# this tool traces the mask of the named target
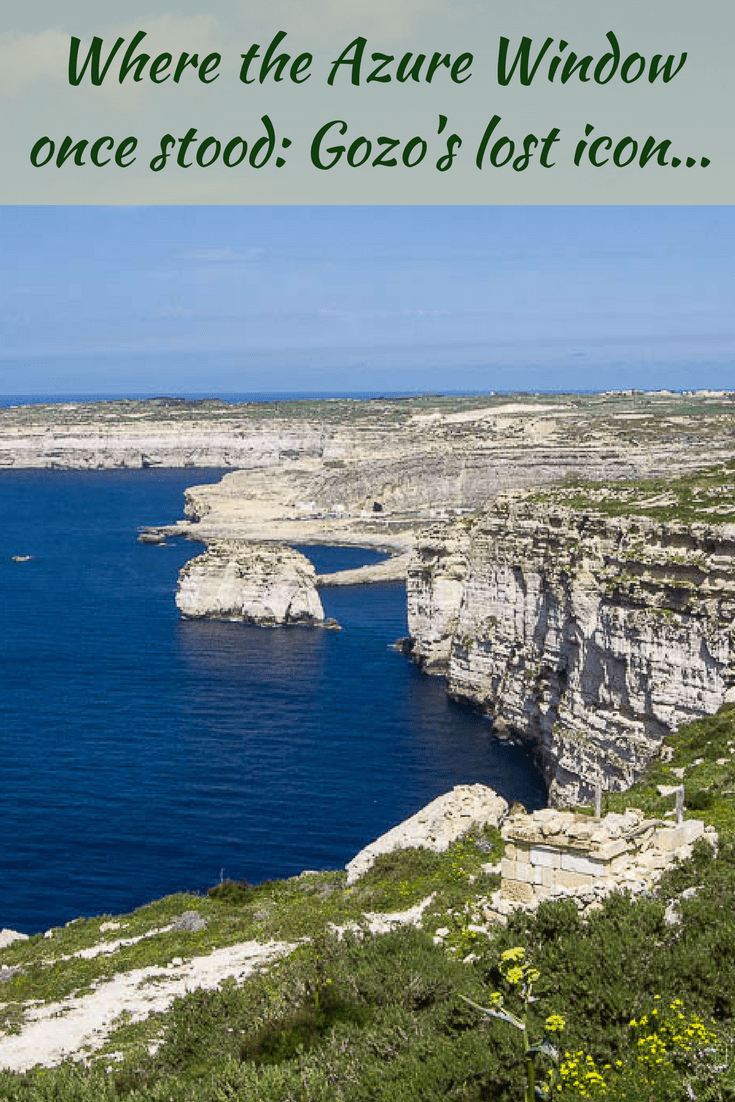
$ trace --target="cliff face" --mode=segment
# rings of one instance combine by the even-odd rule
[[[559,805],[588,798],[596,782],[617,791],[631,785],[657,751],[665,734],[690,719],[713,712],[735,695],[735,527],[662,523],[642,517],[610,517],[576,513],[565,507],[518,500],[497,502],[477,520],[431,531],[418,545],[407,576],[408,620],[413,657],[429,672],[446,673],[449,695],[471,702],[493,716],[496,730],[516,734],[534,750],[549,784],[551,801]]]
[[[183,421],[170,425],[121,424],[78,426],[29,426],[22,429],[4,429],[0,431],[0,468],[82,469],[219,467],[276,466],[292,453],[320,457],[323,450],[322,435],[316,427],[243,429],[236,425],[212,426]]]
[[[315,587],[315,568],[303,555],[287,547],[269,545],[247,544],[223,540],[212,543],[205,553],[187,562],[179,573],[176,603],[183,615],[193,618],[204,617],[235,620],[264,625],[291,624],[319,624],[324,622],[323,608]]]

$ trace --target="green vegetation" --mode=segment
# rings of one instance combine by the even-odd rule
[[[667,871],[653,895],[636,899],[616,894],[584,919],[570,901],[543,904],[534,915],[518,912],[489,936],[473,929],[497,880],[482,869],[500,853],[497,831],[462,839],[443,856],[411,849],[382,857],[364,878],[348,889],[342,872],[317,873],[255,886],[225,882],[205,896],[172,896],[118,919],[121,929],[99,931],[108,918],[81,921],[2,950],[2,964],[24,968],[0,988],[6,1029],[18,1028],[27,999],[54,1000],[122,970],[204,954],[212,948],[250,939],[289,941],[295,949],[242,983],[227,980],[219,990],[192,992],[142,1023],[121,1023],[104,1046],[83,1064],[0,1074],[1,1102],[224,1102],[235,1098],[264,1102],[520,1102],[528,1085],[524,1035],[470,1006],[497,1009],[499,990],[510,1013],[527,1015],[529,1036],[560,1048],[554,1095],[564,1102],[588,1098],[620,1102],[682,1102],[687,1098],[721,1100],[734,1097],[735,959],[735,706],[729,704],[716,715],[689,725],[669,740],[670,761],[659,760],[633,790],[606,797],[609,810],[635,805],[658,817],[672,810],[673,796],[659,796],[656,785],[684,782],[688,804],[720,830],[719,853],[700,842],[692,858]],[[106,955],[85,959],[71,955],[105,940],[137,937],[163,927],[187,910],[196,910],[209,924],[198,932],[165,930]],[[420,930],[406,925],[383,935],[366,932],[367,913],[403,911],[427,899]],[[512,991],[519,947],[533,983],[534,1000],[515,1008]],[[540,1089],[550,1086],[553,1056],[539,1047],[534,1056]],[[673,902],[680,921],[667,923],[665,912]],[[438,945],[434,936],[440,926],[449,931]]]
[[[601,394],[493,393],[483,395],[417,394],[403,397],[308,399],[230,403],[218,398],[185,399],[172,397],[138,398],[8,407],[0,410],[0,428],[11,426],[83,425],[96,422],[125,423],[160,421],[175,423],[236,421],[244,428],[265,421],[307,421],[369,428],[403,424],[414,414],[458,414],[477,409],[490,409],[521,403],[528,413],[535,407],[557,406],[564,418],[565,436],[583,442],[589,437],[599,441],[617,439],[633,445],[663,438],[684,443],[694,433],[707,435],[712,425],[720,432],[735,409],[735,394],[711,396],[705,394],[649,393],[632,391]],[[474,428],[457,422],[451,430],[459,435]]]
[[[675,521],[683,523],[735,523],[735,460],[679,477],[643,479],[602,484],[582,480],[566,481],[560,486],[531,495],[533,501],[556,503],[579,512],[593,512],[608,516],[647,516],[660,521]],[[682,553],[678,561],[689,564],[690,560]],[[635,557],[632,549],[627,556]]]
[[[540,1059],[553,1062],[544,1088],[538,1087],[545,1097],[553,1092],[557,1077],[555,1065],[559,1062],[559,1052],[553,1041],[565,1028],[565,1018],[559,1013],[549,1014],[542,1023],[543,1033],[539,1040],[533,1041],[530,1033],[532,1024],[529,1011],[532,1003],[539,1000],[532,994],[534,984],[541,979],[541,973],[529,962],[524,946],[516,946],[501,953],[498,969],[507,989],[515,1002],[520,1004],[515,1013],[505,1002],[503,992],[492,992],[490,1008],[479,1007],[463,995],[464,1000],[488,1018],[501,1020],[519,1030],[522,1034],[526,1072],[526,1082],[524,1090],[524,1102],[535,1102],[537,1095],[537,1063]]]
[[[631,789],[622,793],[606,793],[603,798],[603,811],[621,811],[628,807],[638,807],[650,818],[662,818],[673,808],[673,796],[660,796],[658,786],[684,785],[686,806],[689,811],[716,828],[722,837],[735,837],[735,703],[723,706],[716,715],[692,722],[667,738],[666,745],[670,760],[658,759],[652,763],[643,779]]]

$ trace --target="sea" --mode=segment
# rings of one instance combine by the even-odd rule
[[[174,603],[178,570],[202,547],[181,539],[154,546],[137,541],[140,526],[171,523],[182,516],[184,488],[220,479],[222,470],[150,470],[108,471],[2,471],[0,484],[0,925],[33,934],[82,915],[119,914],[174,891],[202,892],[225,877],[254,883],[311,869],[340,868],[365,844],[456,784],[482,782],[532,809],[544,805],[546,794],[541,777],[524,750],[495,739],[489,719],[447,699],[442,680],[424,675],[392,645],[406,633],[405,591],[402,582],[322,590],[325,614],[339,620],[341,632],[307,627],[263,628],[235,623],[182,620]],[[321,572],[360,565],[381,557],[367,548],[301,547]]]

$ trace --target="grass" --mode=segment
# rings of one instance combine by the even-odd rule
[[[684,783],[685,805],[690,813],[716,828],[723,838],[735,838],[735,704],[726,704],[715,715],[689,723],[667,738],[666,746],[673,753],[669,761],[655,760],[638,783],[626,792],[605,794],[603,811],[621,811],[628,807],[638,807],[649,817],[662,817],[673,808],[673,796],[661,797],[657,791],[658,785],[675,786]]]
[[[246,940],[295,942],[317,936],[329,926],[362,922],[365,912],[381,913],[406,910],[435,892],[436,925],[440,925],[443,909],[463,906],[472,893],[471,878],[481,875],[481,865],[489,859],[487,846],[499,853],[499,832],[485,831],[480,850],[471,838],[456,844],[445,854],[433,854],[425,850],[406,850],[380,857],[373,868],[353,888],[346,888],[344,872],[316,873],[227,891],[227,884],[213,888],[211,896],[173,895],[116,918],[122,928],[100,934],[100,928],[111,916],[75,921],[46,938],[42,935],[14,943],[2,952],[2,963],[24,969],[1,987],[0,1028],[18,1029],[24,1005],[31,1001],[54,1002],[82,992],[122,971],[166,965],[178,957],[185,959]],[[113,952],[86,959],[73,954],[104,942],[144,935],[170,924],[172,919],[188,910],[196,910],[207,922],[206,929],[195,933],[171,931],[159,932]]]
[[[717,399],[691,394],[651,394],[628,392],[592,395],[511,392],[480,395],[415,394],[402,397],[365,399],[331,398],[228,403],[218,398],[186,399],[165,397],[18,406],[0,409],[0,428],[14,426],[81,425],[95,423],[196,422],[218,424],[231,418],[241,425],[258,425],[264,421],[291,422],[315,421],[328,425],[351,425],[357,428],[394,427],[405,423],[413,414],[450,414],[520,403],[525,407],[560,405],[565,415],[565,433],[581,441],[588,435],[594,440],[616,439],[635,444],[665,437],[670,440],[694,430],[707,432],[732,416],[735,405],[732,394]],[[459,435],[473,430],[460,424],[451,427]],[[645,414],[644,420],[624,420],[630,414]]]
[[[499,982],[498,963],[502,950],[523,943],[540,969],[538,1017],[560,1012],[568,1019],[564,1045],[592,1052],[600,1064],[625,1057],[630,1043],[628,1022],[653,1004],[655,996],[684,998],[688,1010],[714,1019],[718,1030],[732,1029],[735,1010],[735,805],[735,706],[727,705],[717,715],[686,726],[668,741],[671,761],[658,760],[634,789],[606,797],[610,810],[635,805],[658,817],[671,809],[672,799],[658,796],[656,784],[675,783],[682,769],[689,801],[706,804],[700,814],[722,831],[718,858],[706,844],[665,875],[654,898],[613,897],[585,921],[570,902],[543,904],[535,915],[519,913],[490,937],[469,930],[474,914],[499,881],[482,867],[497,860],[502,848],[497,830],[463,837],[444,854],[409,849],[384,856],[350,889],[342,872],[325,872],[257,885],[224,884],[205,896],[174,895],[119,918],[122,929],[100,934],[100,926],[109,916],[81,921],[3,951],[3,963],[19,963],[28,970],[3,988],[7,1026],[12,1026],[25,999],[56,999],[115,971],[207,952],[209,948],[253,937],[301,942],[295,951],[239,985],[226,980],[217,991],[195,991],[175,1001],[170,1010],[138,1023],[121,1021],[105,1045],[82,1065],[0,1074],[0,1100],[8,1102],[220,1102],[238,1098],[269,1102],[482,1102],[512,1102],[522,1089],[523,1061],[514,1032],[483,1020],[458,995],[487,1006]],[[198,933],[162,933],[94,961],[58,959],[105,939],[136,935],[164,925],[187,909],[207,918],[207,929]],[[431,896],[421,929],[405,928],[375,936],[365,934],[364,913],[403,910]],[[682,922],[667,927],[663,915],[669,902],[691,886],[698,890],[681,905]],[[364,930],[337,936],[332,927],[353,922]],[[433,942],[439,925],[451,929],[442,947]]]
[[[729,460],[715,466],[678,477],[644,479],[603,484],[578,480],[570,480],[558,487],[531,495],[531,500],[563,505],[578,512],[594,512],[608,517],[631,516],[646,516],[659,521],[688,524],[697,523],[735,523],[735,461]]]

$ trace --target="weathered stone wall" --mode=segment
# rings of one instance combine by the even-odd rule
[[[497,731],[519,737],[534,751],[549,784],[551,801],[559,805],[584,802],[598,782],[608,789],[624,789],[636,780],[658,749],[666,733],[693,718],[712,713],[735,695],[735,527],[658,523],[645,518],[608,518],[515,498],[495,501],[475,522],[457,522],[448,530],[434,529],[419,541],[407,575],[408,621],[412,656],[428,671],[446,674],[449,693],[492,714]]]
[[[507,845],[501,865],[501,896],[508,901],[531,904],[565,895],[598,899],[616,889],[626,888],[634,892],[650,890],[663,870],[676,859],[690,856],[692,843],[705,835],[705,825],[701,820],[687,819],[678,824],[645,819],[641,812],[631,809],[622,814],[610,814],[598,820],[572,813],[547,809],[530,815],[520,814],[507,819],[500,832]]]

